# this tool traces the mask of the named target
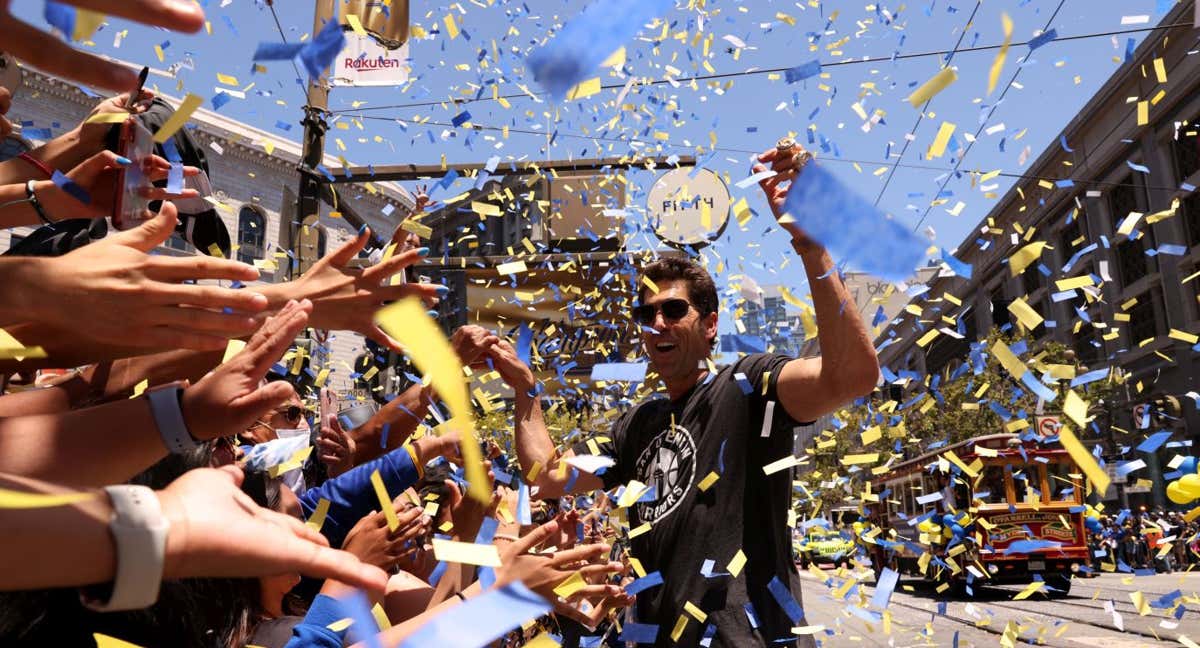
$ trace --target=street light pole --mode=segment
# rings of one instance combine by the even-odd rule
[[[303,121],[304,131],[301,165],[308,169],[314,169],[324,160],[324,138],[328,125],[325,119],[328,111],[328,87],[323,76],[309,80]],[[313,174],[301,172],[300,177],[297,217],[287,225],[291,234],[289,240],[293,259],[289,266],[289,278],[294,279],[302,272],[301,255],[299,241],[303,225],[315,226],[320,211],[320,183]],[[327,21],[334,18],[335,0],[316,0],[312,34],[318,34]]]

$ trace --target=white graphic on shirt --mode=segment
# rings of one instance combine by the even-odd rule
[[[641,521],[653,524],[670,514],[686,496],[694,481],[695,445],[691,434],[686,428],[676,425],[659,433],[642,452],[636,463],[637,479],[653,489],[653,500],[636,502],[635,509]]]

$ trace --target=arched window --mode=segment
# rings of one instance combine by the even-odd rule
[[[0,142],[0,162],[6,161],[32,149],[31,144],[23,138],[16,135],[9,135]]]
[[[251,205],[244,205],[239,212],[238,233],[238,246],[237,256],[239,261],[252,264],[254,260],[264,258],[266,233],[266,221],[261,211]]]

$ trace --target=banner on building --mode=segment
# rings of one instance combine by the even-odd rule
[[[332,86],[393,86],[405,84],[411,76],[411,64],[409,58],[409,0],[341,0],[338,15],[346,30],[346,46],[335,60],[330,80]]]

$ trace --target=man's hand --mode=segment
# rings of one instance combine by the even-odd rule
[[[443,457],[452,462],[461,465],[463,462],[460,445],[461,441],[460,432],[456,429],[452,429],[440,435],[428,434],[413,442],[413,448],[419,463],[424,465],[437,457]]]
[[[475,325],[464,325],[455,330],[451,337],[451,344],[463,365],[473,367],[486,366],[482,359],[489,347],[500,340],[497,336],[483,327]]]
[[[268,370],[283,354],[306,324],[312,305],[306,301],[301,303],[291,302],[276,315],[267,320],[242,351],[207,375],[193,386],[184,390],[181,403],[181,410],[189,431],[198,440],[208,440],[241,432],[272,409],[292,396],[295,392],[289,383],[277,380],[262,386],[262,381]]]
[[[331,549],[323,536],[296,518],[260,507],[239,488],[244,475],[239,468],[229,466],[219,469],[198,469],[187,472],[158,493],[163,513],[170,523],[165,552],[164,578],[250,578],[297,572],[318,578],[333,578],[353,586],[381,590],[385,587],[388,576],[379,568],[362,563],[350,553]]]
[[[267,298],[252,290],[238,290],[208,285],[185,285],[178,282],[209,279],[250,281],[258,278],[258,270],[241,262],[200,256],[177,257],[146,254],[170,237],[176,226],[176,208],[167,201],[161,212],[136,228],[109,237],[60,257],[28,260],[11,277],[21,286],[12,303],[5,305],[9,321],[30,321],[76,332],[82,340],[125,346],[218,350],[225,347],[228,338],[252,333],[260,323],[249,315],[267,308]]]
[[[361,562],[389,571],[393,569],[400,560],[419,547],[420,540],[428,533],[431,522],[430,518],[424,514],[421,508],[414,506],[402,507],[396,507],[399,524],[395,532],[388,530],[386,518],[382,512],[375,511],[361,518],[348,534],[342,546],[343,550],[355,555]]]
[[[120,92],[133,90],[137,81],[137,74],[125,66],[89,53],[78,51],[62,40],[17,19],[10,11],[11,0],[0,0],[0,41],[9,54],[48,73],[85,84]],[[179,0],[61,0],[65,3],[145,24],[188,33],[198,31],[204,24],[204,14],[199,5]]]
[[[438,296],[449,291],[445,287],[431,284],[405,284],[394,286],[385,285],[388,278],[423,258],[424,250],[412,250],[398,255],[367,269],[348,268],[348,264],[365,246],[370,236],[369,230],[364,228],[355,239],[318,261],[298,280],[270,288],[290,299],[310,299],[314,305],[311,325],[315,328],[330,330],[347,330],[359,333],[397,352],[403,352],[402,347],[376,325],[373,319],[376,311],[385,303],[411,296],[418,296],[431,306],[435,304]]]
[[[784,207],[791,182],[797,178],[806,163],[810,158],[804,149],[799,144],[795,144],[791,151],[784,151],[774,148],[764,152],[758,156],[758,162],[751,168],[754,174],[768,170],[766,164],[771,164],[770,169],[778,174],[759,182],[774,215],[782,228],[789,232],[800,247],[818,247],[816,243],[797,225],[784,219]]]
[[[513,388],[518,396],[523,395],[531,391],[536,383],[532,371],[519,357],[514,347],[507,340],[497,339],[487,350],[487,356],[493,360],[494,367],[506,384]]]

